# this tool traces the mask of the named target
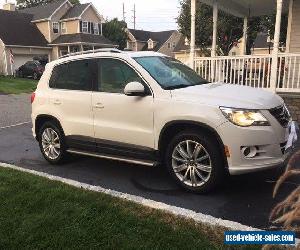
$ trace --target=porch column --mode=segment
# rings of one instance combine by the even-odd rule
[[[243,48],[243,55],[246,55],[247,53],[247,48],[248,32],[247,34],[248,30],[248,17],[244,17],[243,32],[243,41],[244,39],[242,46],[243,46],[242,50]]]
[[[216,56],[217,40],[217,32],[218,16],[218,0],[214,0],[213,5],[213,35],[212,44],[211,57],[215,57]]]
[[[68,44],[68,54],[72,53],[71,52],[70,46]]]
[[[289,7],[288,20],[288,24],[286,40],[286,51],[284,52],[289,53],[290,51],[290,45],[291,35],[291,31],[293,16],[293,4],[294,0],[290,0],[289,3]]]
[[[281,26],[281,22],[282,10],[283,0],[277,0],[277,6],[276,21],[275,25],[274,42],[274,46],[272,56],[272,65],[271,69],[270,86],[272,91],[276,93],[277,77],[278,60],[279,46],[280,34]]]
[[[190,67],[194,69],[195,49],[195,41],[196,23],[196,0],[191,0],[191,31],[190,48]]]

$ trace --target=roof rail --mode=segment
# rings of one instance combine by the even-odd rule
[[[118,53],[122,53],[123,51],[113,48],[104,48],[100,49],[92,50],[83,51],[72,53],[59,57],[59,59],[66,58],[72,56],[88,54],[92,54],[100,52],[105,52]]]

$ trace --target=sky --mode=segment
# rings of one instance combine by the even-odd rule
[[[109,19],[116,17],[123,20],[123,2],[125,6],[126,20],[129,28],[133,28],[133,13],[134,3],[136,6],[136,29],[140,29],[154,31],[177,29],[177,26],[175,18],[178,16],[179,6],[179,0],[81,0],[81,4],[82,3],[92,2],[97,9],[100,14]],[[0,0],[1,9],[5,0]],[[8,2],[13,2],[13,0],[8,0]]]

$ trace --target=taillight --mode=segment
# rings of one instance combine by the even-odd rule
[[[33,103],[36,95],[34,91],[31,95],[31,105]]]

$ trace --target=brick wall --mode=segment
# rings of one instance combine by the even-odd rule
[[[282,99],[283,98],[289,109],[293,118],[293,120],[298,121],[296,122],[300,123],[300,95],[281,95]]]

